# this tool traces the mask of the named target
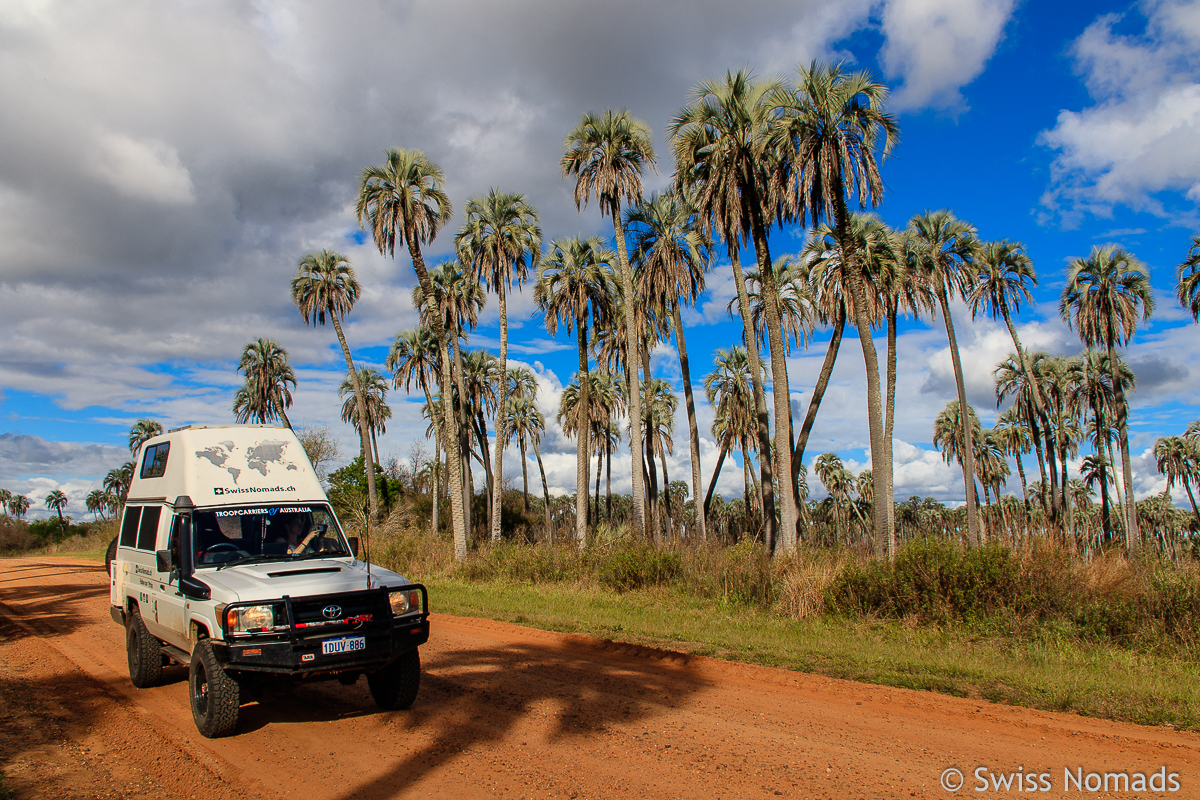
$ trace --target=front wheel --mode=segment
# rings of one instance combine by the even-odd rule
[[[236,727],[240,708],[240,687],[237,681],[228,675],[216,659],[211,642],[207,639],[201,639],[193,649],[189,670],[189,696],[194,720],[199,732],[207,738],[218,738],[232,733]]]
[[[409,708],[415,700],[418,693],[420,682],[420,661],[418,651],[413,650],[404,654],[382,669],[368,675],[368,684],[372,697],[380,708],[386,710],[401,710]]]
[[[162,658],[159,641],[149,633],[143,621],[138,606],[132,606],[128,612],[127,623],[127,659],[131,682],[138,688],[146,688],[156,685],[160,679],[162,667]]]

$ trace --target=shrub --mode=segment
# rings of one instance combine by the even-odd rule
[[[679,577],[683,568],[682,560],[678,553],[659,550],[648,544],[616,548],[604,554],[599,561],[599,580],[605,586],[621,591],[626,591],[673,584]]]

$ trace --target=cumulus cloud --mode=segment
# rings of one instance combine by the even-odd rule
[[[894,96],[893,108],[903,110],[930,107],[959,110],[966,104],[959,90],[980,75],[1000,41],[1015,5],[1015,0],[888,0],[882,10],[882,25],[886,40],[881,55],[881,61],[888,76],[904,80]]]
[[[1054,127],[1040,134],[1040,143],[1055,151],[1051,184],[1041,200],[1049,214],[1061,213],[1070,224],[1084,211],[1106,216],[1117,203],[1164,216],[1176,211],[1157,194],[1169,190],[1182,192],[1194,203],[1200,195],[1200,61],[1196,55],[1200,37],[1200,6],[1189,0],[1148,0],[1139,5],[1146,21],[1143,33],[1124,35],[1113,30],[1124,17],[1110,14],[1100,17],[1085,30],[1072,47],[1076,67],[1096,103],[1082,110],[1061,110]]]

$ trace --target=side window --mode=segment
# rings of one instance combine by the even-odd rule
[[[139,506],[132,507],[128,506],[125,509],[119,544],[123,547],[135,547],[137,544],[137,538],[139,523],[143,507]]]
[[[169,452],[170,442],[164,442],[146,449],[140,473],[142,479],[163,477],[165,471]]]
[[[137,536],[137,549],[153,551],[156,549],[156,542],[162,506],[148,506],[144,508]]]

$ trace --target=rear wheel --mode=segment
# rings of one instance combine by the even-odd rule
[[[144,688],[156,685],[160,679],[163,661],[159,641],[148,632],[137,606],[132,606],[127,617],[127,656],[130,679],[135,687]]]
[[[368,674],[368,685],[372,696],[378,706],[385,710],[400,710],[409,708],[415,700],[418,693],[420,682],[420,661],[418,651],[413,650],[402,655],[390,664],[377,672]]]
[[[210,640],[202,639],[193,649],[189,671],[189,696],[194,720],[199,732],[207,738],[218,738],[232,733],[236,727],[240,708],[240,686],[221,666],[216,658]]]

